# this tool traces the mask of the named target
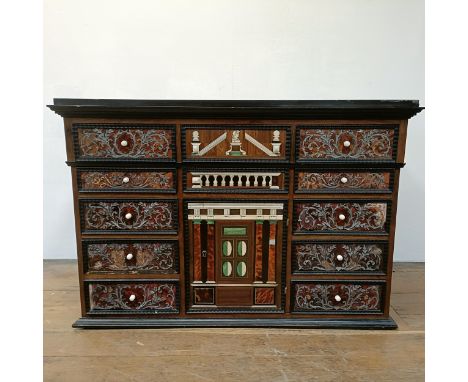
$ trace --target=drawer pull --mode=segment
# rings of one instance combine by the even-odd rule
[[[123,183],[128,183],[130,181],[129,177],[124,177],[122,180]]]
[[[343,262],[343,258],[344,259],[342,255],[338,255],[337,254],[336,259],[341,262],[342,260]]]
[[[134,301],[136,298],[137,297],[133,294],[129,296],[129,301]]]
[[[134,254],[130,253],[126,255],[126,259],[129,260],[133,259],[133,255]]]
[[[132,214],[131,213],[127,213],[125,216],[126,219],[129,220],[132,218]]]
[[[346,184],[348,182],[348,178],[347,177],[343,177],[340,179],[341,183]]]
[[[347,140],[343,142],[344,147],[350,147],[351,143],[351,142]]]
[[[346,218],[347,217],[343,214],[339,214],[339,216],[338,216],[341,221],[344,221]]]
[[[336,300],[334,301],[340,302],[342,299],[339,295],[335,295],[334,299]]]
[[[128,144],[129,143],[125,140],[122,140],[120,143],[120,144],[122,147],[126,147]]]

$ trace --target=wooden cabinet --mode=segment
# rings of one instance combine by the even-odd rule
[[[417,101],[161,101],[57,99],[49,107],[64,118],[68,165],[72,170],[82,315],[73,326],[81,328],[227,326],[392,328],[397,327],[389,314],[393,252],[399,173],[404,164],[407,120],[422,110]]]

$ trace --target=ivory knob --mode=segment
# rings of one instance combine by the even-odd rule
[[[126,255],[126,259],[129,260],[133,259],[133,255],[134,254],[130,253]]]
[[[346,219],[346,216],[343,214],[339,214],[339,219],[342,221]]]
[[[120,144],[122,147],[126,147],[128,144],[129,143],[125,140],[122,140],[120,143]]]
[[[336,258],[338,261],[343,261],[343,259],[344,259],[342,255],[337,255]]]
[[[342,177],[340,181],[342,182],[340,183],[346,184],[348,182],[348,178],[346,177]]]
[[[123,183],[128,183],[130,181],[129,177],[124,177],[122,180]]]
[[[136,298],[137,297],[133,294],[129,296],[129,300],[132,301],[134,301]]]
[[[347,140],[343,142],[344,147],[350,147],[351,143],[351,142]]]
[[[340,296],[339,295],[335,295],[334,299],[335,297],[335,301],[340,302],[342,300]]]
[[[132,214],[131,213],[127,213],[125,216],[126,219],[128,220],[132,218]]]

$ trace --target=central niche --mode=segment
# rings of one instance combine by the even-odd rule
[[[246,307],[257,308],[268,307],[273,308],[280,305],[280,295],[279,291],[281,268],[281,245],[283,210],[283,203],[223,203],[188,203],[190,266],[190,287],[192,307],[202,309]]]

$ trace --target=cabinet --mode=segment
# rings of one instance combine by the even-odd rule
[[[399,174],[403,166],[408,119],[422,110],[417,101],[191,101],[56,99],[50,108],[64,118],[67,159],[72,175],[82,316],[73,325],[80,328],[226,326],[396,328],[389,313]]]

